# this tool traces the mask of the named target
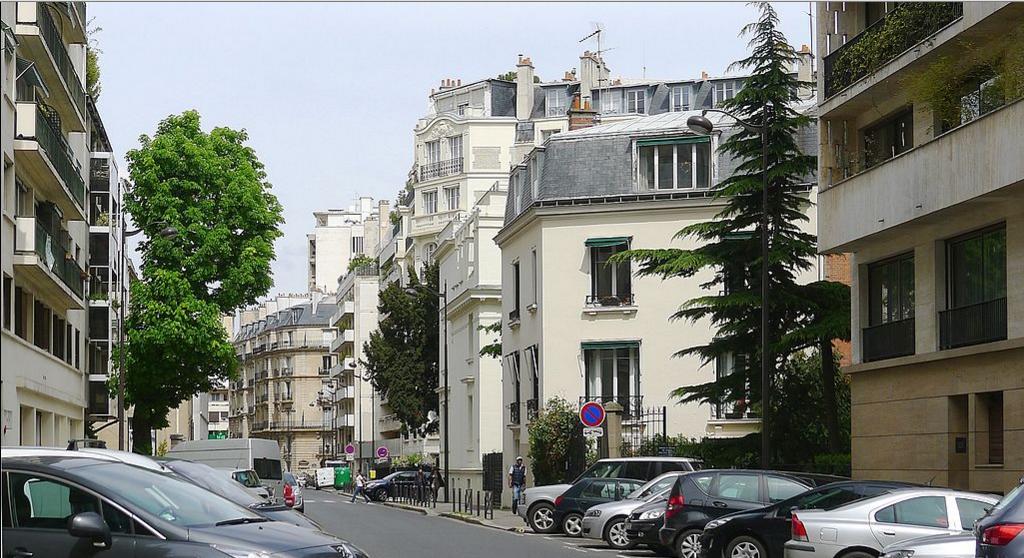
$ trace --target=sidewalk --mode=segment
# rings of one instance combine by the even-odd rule
[[[432,516],[441,517],[505,531],[524,532],[527,526],[521,517],[506,509],[494,509],[493,519],[485,519],[482,514],[478,516],[455,512],[451,503],[438,502],[436,508],[418,506],[390,501],[374,503],[376,504]],[[350,499],[353,494],[348,491],[342,491],[324,487],[323,491],[332,492]]]

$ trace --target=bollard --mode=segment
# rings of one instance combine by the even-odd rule
[[[479,490],[476,494],[476,514],[479,518],[480,516],[480,495]]]

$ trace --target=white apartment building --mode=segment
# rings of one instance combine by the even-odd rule
[[[315,227],[307,236],[308,276],[308,288],[310,292],[331,293],[336,286],[338,278],[347,271],[348,263],[355,256],[370,253],[363,249],[366,241],[362,222],[376,209],[372,197],[360,197],[354,206],[347,209],[332,209],[314,213]],[[376,245],[379,239],[371,239],[371,244]]]
[[[482,461],[485,454],[502,452],[502,408],[497,404],[501,399],[501,363],[499,359],[480,355],[481,349],[497,339],[500,334],[481,331],[481,327],[501,322],[501,263],[494,237],[503,225],[507,192],[496,183],[473,203],[473,209],[463,218],[452,220],[439,234],[436,256],[440,266],[439,272],[440,286],[447,293],[446,325],[442,321],[439,353],[442,366],[448,353],[448,393],[449,485],[454,488],[484,489]],[[444,432],[446,419],[441,398],[440,429]],[[445,372],[442,368],[439,386],[444,394]]]
[[[723,134],[732,134],[731,121],[708,115],[724,132],[696,137],[684,124],[693,111],[664,114],[560,133],[535,150],[511,174],[504,228],[494,238],[501,251],[502,274],[503,432],[504,464],[528,453],[528,424],[552,397],[561,397],[574,405],[591,400],[620,403],[624,410],[624,445],[635,442],[642,428],[661,427],[639,422],[647,411],[664,407],[668,435],[729,437],[758,431],[760,421],[740,401],[723,401],[718,405],[677,404],[670,394],[677,387],[711,381],[719,370],[727,372],[728,362],[703,364],[697,356],[674,358],[675,351],[710,341],[715,332],[709,322],[674,322],[669,319],[682,303],[702,294],[701,284],[712,278],[708,270],[689,278],[635,277],[630,263],[606,265],[609,256],[629,248],[696,247],[696,238],[672,238],[684,226],[714,219],[725,203],[713,198],[713,188],[736,167],[733,159],[717,151]],[[808,231],[815,230],[813,184],[808,183]],[[809,151],[815,149],[814,129],[807,129],[801,141]],[[814,270],[800,280],[817,280]]]
[[[1005,492],[1024,474],[1024,267],[1024,101],[999,88],[1002,50],[1022,43],[1024,4],[1009,2],[885,3],[818,3],[820,166],[821,175],[819,248],[824,254],[849,253],[852,279],[852,365],[844,369],[851,381],[852,471],[854,478],[886,478],[980,491]],[[924,95],[912,84],[944,75],[950,82],[935,96]],[[865,59],[878,61],[874,66],[862,66]]]
[[[208,423],[208,439],[223,439],[228,438],[229,428],[229,389],[228,382],[218,382],[209,393],[208,409],[207,413]]]
[[[0,54],[2,133],[2,263],[3,277],[2,382],[3,445],[62,445],[70,438],[82,438],[86,419],[88,366],[86,355],[87,308],[85,285],[89,237],[86,176],[89,158],[89,113],[84,89],[86,33],[85,3],[58,2],[3,2],[0,8],[3,50]]]

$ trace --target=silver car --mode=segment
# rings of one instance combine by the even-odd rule
[[[631,543],[626,534],[624,521],[633,510],[642,505],[660,499],[665,500],[676,479],[683,472],[670,472],[661,475],[643,485],[622,500],[597,505],[590,508],[584,514],[582,529],[582,537],[603,540],[612,548],[618,550],[631,549],[636,543]]]
[[[841,555],[845,558],[874,558],[884,548],[903,541],[927,536],[964,534],[970,532],[976,522],[996,503],[997,499],[989,495],[935,488],[899,490],[873,498],[859,501],[830,511],[818,510],[801,510],[793,513],[791,523],[792,537],[785,545],[785,558],[831,558]]]
[[[881,558],[974,558],[976,541],[975,536],[968,534],[958,535],[938,535],[912,539],[887,546],[883,551]]]

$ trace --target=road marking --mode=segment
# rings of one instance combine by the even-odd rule
[[[315,500],[307,500],[309,499],[305,500],[308,503],[316,503],[319,501]]]

